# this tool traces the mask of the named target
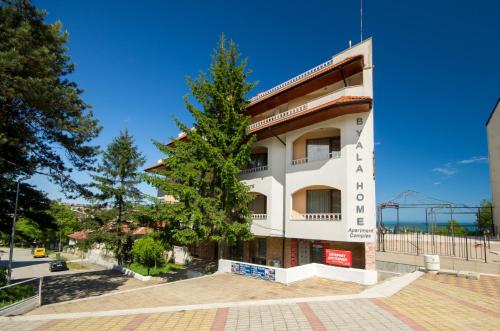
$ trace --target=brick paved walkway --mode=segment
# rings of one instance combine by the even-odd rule
[[[393,296],[388,298],[346,300],[274,305],[266,305],[145,314],[70,319],[23,321],[1,320],[0,330],[186,330],[413,330],[497,330],[500,323],[500,298],[498,294],[500,287],[500,277],[490,277],[482,276],[480,280],[470,280],[448,276],[425,275]]]
[[[221,274],[158,286],[140,290],[94,298],[90,300],[40,307],[29,314],[69,313],[124,309],[155,307],[209,303],[273,299],[281,298],[302,297],[353,294],[361,292],[365,287],[355,283],[344,282],[315,278],[308,279],[291,285],[287,285],[230,274]]]

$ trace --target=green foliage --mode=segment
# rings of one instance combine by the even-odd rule
[[[167,263],[161,266],[158,266],[151,269],[142,265],[138,263],[134,262],[127,266],[127,268],[133,271],[142,275],[159,276],[163,275],[167,273],[175,271],[184,269],[185,267],[184,266],[172,263]]]
[[[8,269],[0,268],[0,287],[2,287],[6,285],[7,281],[7,270]]]
[[[105,205],[111,203],[114,209],[98,208],[87,222],[87,226],[91,225],[94,230],[87,238],[86,243],[82,245],[88,248],[94,242],[101,242],[114,253],[119,264],[128,263],[131,259],[131,251],[133,239],[131,234],[123,231],[125,226],[131,226],[131,205],[143,197],[137,186],[141,181],[138,175],[139,168],[144,164],[145,159],[134,144],[133,137],[126,131],[121,133],[106,148],[103,154],[102,160],[98,168],[99,173],[93,176],[95,186],[100,192],[96,195],[97,199]]]
[[[57,228],[55,235],[61,245],[62,243],[67,241],[67,235],[68,235],[80,229],[80,228],[76,212],[75,212],[68,206],[63,204],[56,201],[51,201],[48,213],[55,221]]]
[[[54,219],[46,212],[49,209],[50,201],[45,194],[39,191],[29,184],[20,183],[19,196],[18,219],[25,218],[29,219],[38,224],[39,227],[44,228],[55,228]],[[0,233],[10,234],[12,223],[15,203],[16,191],[16,184],[12,179],[4,180],[0,176]]]
[[[16,232],[17,236],[26,241],[30,243],[35,240],[39,241],[44,242],[46,238],[46,234],[44,232],[37,223],[32,220],[28,218],[21,218],[16,223]]]
[[[128,207],[131,202],[135,202],[141,200],[142,194],[136,186],[142,181],[138,175],[139,168],[144,165],[145,159],[134,144],[133,138],[127,131],[123,132],[109,144],[103,154],[102,160],[98,168],[99,174],[94,176],[95,186],[100,192],[97,197],[102,202],[112,202],[114,206],[118,211],[117,220],[118,224],[122,222]]]
[[[35,293],[33,286],[28,285],[24,285],[15,285],[4,290],[0,291],[0,308],[4,307],[22,300],[26,298],[32,297]]]
[[[106,249],[112,251],[119,265],[122,265],[128,263],[132,260],[131,250],[134,242],[133,236],[129,233],[120,232],[119,228],[109,230],[103,229],[99,229],[89,234],[85,240],[81,241],[80,246],[83,250],[87,250],[95,243],[100,243],[105,245]]]
[[[491,231],[492,229],[493,218],[492,211],[492,202],[488,200],[482,200],[481,203],[481,208],[479,208],[479,212],[478,217],[476,221],[476,225],[482,234],[485,231]]]
[[[208,75],[203,73],[194,80],[188,79],[188,84],[192,95],[200,106],[200,111],[186,96],[185,101],[188,110],[195,121],[193,129],[176,119],[176,122],[181,131],[186,133],[186,139],[169,146],[157,142],[155,146],[167,156],[162,160],[166,168],[153,175],[145,176],[146,181],[155,187],[174,197],[179,202],[167,203],[154,207],[156,219],[166,222],[165,233],[174,242],[186,245],[208,240],[232,244],[239,240],[249,240],[252,236],[250,231],[251,219],[248,204],[252,199],[247,186],[238,180],[238,173],[249,162],[251,150],[255,137],[247,135],[247,126],[251,120],[244,113],[247,104],[246,95],[255,84],[245,82],[249,74],[246,68],[246,60],[240,60],[240,54],[235,44],[231,41],[228,49],[223,35],[213,55]]]
[[[467,230],[460,225],[457,220],[449,220],[446,226],[447,227],[436,227],[435,232],[436,234],[443,235],[463,235],[467,234]]]
[[[84,186],[75,182],[68,174],[74,169],[82,171],[91,169],[98,149],[89,143],[99,134],[100,128],[89,107],[81,98],[82,90],[69,78],[75,67],[67,53],[68,32],[62,32],[60,21],[49,25],[45,21],[45,13],[35,8],[29,0],[17,1],[2,0],[0,4],[0,173],[3,181],[14,181],[23,174],[32,175],[38,170],[47,171],[50,179],[57,184],[67,193],[89,193]]]
[[[164,261],[163,257],[164,247],[161,242],[156,240],[151,237],[144,237],[144,238],[136,240],[133,245],[132,251],[132,255],[135,261],[147,268],[147,274],[149,275],[150,268],[155,268],[162,265]]]

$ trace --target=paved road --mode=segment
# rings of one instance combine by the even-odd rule
[[[51,276],[55,274],[49,271],[49,262],[53,260],[50,258],[33,258],[30,249],[14,248],[13,263],[12,279],[16,280],[36,277]],[[9,255],[9,247],[0,247],[0,251],[1,257],[0,266],[7,268]],[[81,272],[81,270],[69,270],[57,272],[57,275],[71,274]]]
[[[353,299],[334,301],[302,302],[282,304],[242,306],[235,304],[226,306],[203,309],[187,309],[184,305],[180,311],[151,312],[145,309],[130,313],[122,313],[118,311],[95,313],[88,313],[84,316],[66,316],[60,319],[56,315],[31,315],[0,320],[0,329],[13,330],[201,330],[395,330],[497,330],[500,323],[500,277],[489,277],[483,276],[480,280],[466,279],[443,275],[425,275],[391,297],[380,298]]]

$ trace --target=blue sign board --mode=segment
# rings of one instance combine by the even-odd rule
[[[231,267],[231,272],[237,274],[261,279],[266,280],[275,281],[275,270],[273,269],[262,266],[258,266],[244,263],[232,262]]]

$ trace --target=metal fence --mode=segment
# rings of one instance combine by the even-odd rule
[[[377,241],[377,251],[411,254],[415,255],[428,254],[459,258],[467,260],[481,260],[487,263],[487,251],[490,246],[490,241],[488,236],[473,236],[465,234],[461,235],[451,235],[428,233],[414,232],[400,233],[396,234],[379,231]]]
[[[0,288],[0,316],[5,316],[22,314],[31,310],[41,305],[41,291],[43,278],[33,278],[1,287]]]

